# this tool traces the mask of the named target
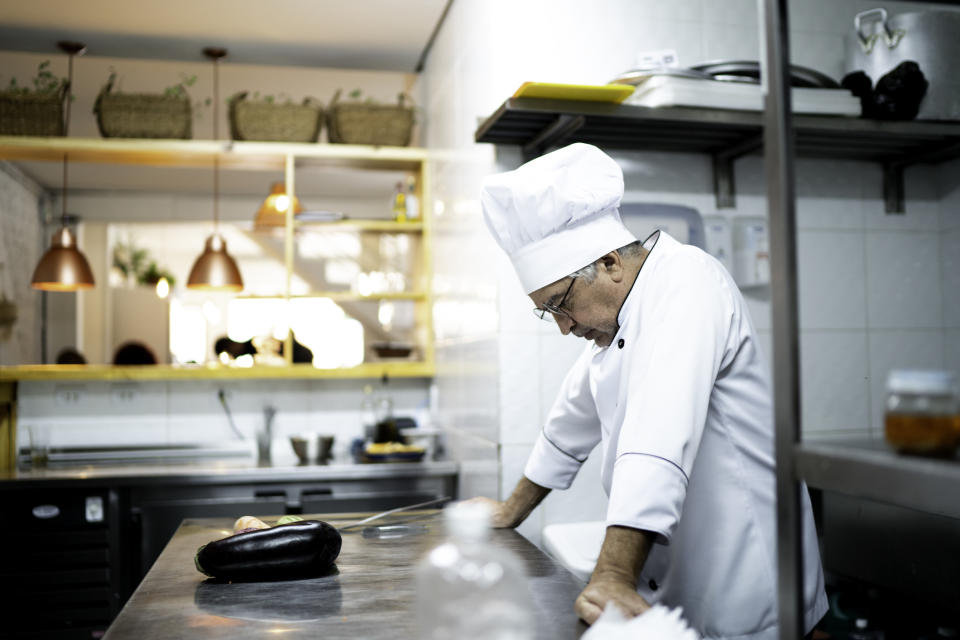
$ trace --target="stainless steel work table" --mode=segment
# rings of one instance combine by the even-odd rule
[[[442,522],[438,511],[415,522],[426,527],[422,533],[394,539],[364,538],[358,530],[343,534],[343,547],[331,574],[304,580],[252,583],[221,583],[206,579],[194,566],[194,555],[201,545],[229,534],[233,520],[212,518],[185,520],[107,632],[105,640],[199,639],[228,638],[232,640],[267,637],[340,639],[416,638],[416,597],[414,581],[415,566],[425,553],[443,539]],[[537,638],[556,639],[578,638],[588,628],[573,614],[574,601],[582,586],[570,573],[513,530],[493,530],[491,542],[511,549],[522,557],[536,611]],[[356,520],[353,516],[314,516],[338,526]],[[412,514],[397,514],[379,523],[409,519]]]

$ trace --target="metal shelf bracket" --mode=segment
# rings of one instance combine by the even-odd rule
[[[762,148],[763,140],[762,134],[747,136],[735,145],[716,152],[712,153],[713,167],[713,177],[716,205],[719,209],[736,207],[736,196],[734,168],[734,160]]]
[[[524,160],[528,161],[540,155],[548,148],[559,145],[563,141],[585,125],[586,119],[583,115],[560,114],[546,127],[522,147]]]

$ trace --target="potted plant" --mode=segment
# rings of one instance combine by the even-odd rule
[[[350,92],[350,100],[339,102],[340,90],[335,94],[327,112],[328,139],[332,143],[401,146],[409,146],[414,120],[414,108],[404,104],[409,99],[404,93],[398,94],[398,105],[381,104],[370,98],[362,99],[360,89]]]
[[[66,133],[65,128],[64,107],[69,94],[69,82],[63,78],[58,78],[49,70],[50,60],[45,60],[39,64],[37,74],[33,77],[31,85],[19,85],[15,77],[11,77],[6,87],[0,91],[0,135],[62,136]]]
[[[228,100],[231,136],[233,140],[258,141],[316,142],[320,131],[323,114],[322,105],[313,98],[307,97],[299,104],[281,95],[280,101],[271,95],[261,96],[258,91],[251,96],[245,91],[234,95]]]
[[[108,81],[101,90],[95,102],[93,111],[97,117],[98,127],[102,137],[188,139],[192,137],[192,107],[187,88],[196,82],[196,76],[181,76],[181,81],[167,88],[161,94],[129,93],[114,92],[117,73],[112,71]]]

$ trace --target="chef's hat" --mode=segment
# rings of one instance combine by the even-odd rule
[[[576,143],[535,159],[512,171],[490,176],[482,183],[481,202],[485,221],[494,237],[510,258],[527,294],[555,282],[589,264],[609,252],[636,240],[621,222],[618,207],[624,191],[622,171],[615,161],[591,144]]]

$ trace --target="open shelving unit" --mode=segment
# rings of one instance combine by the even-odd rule
[[[528,159],[551,148],[582,141],[607,149],[705,153],[713,158],[714,188],[718,208],[735,207],[734,160],[747,154],[761,152],[763,145],[764,113],[758,112],[695,108],[654,108],[620,104],[524,98],[507,99],[478,129],[475,135],[476,142],[519,145]],[[960,124],[924,122],[888,122],[838,116],[795,115],[792,119],[795,151],[798,156],[879,162],[884,168],[883,195],[888,213],[903,212],[903,173],[906,168],[920,163],[936,163],[960,157]]]
[[[417,359],[389,359],[365,362],[357,367],[326,369],[292,364],[292,344],[286,345],[287,365],[279,367],[260,365],[248,368],[217,365],[187,366],[159,365],[142,367],[31,365],[0,367],[0,381],[105,379],[110,380],[151,380],[205,378],[217,379],[433,377],[435,372],[432,319],[432,289],[430,283],[432,268],[432,239],[429,156],[425,149],[320,143],[241,142],[226,140],[154,140],[50,137],[0,136],[0,159],[11,160],[60,162],[66,155],[72,163],[132,164],[159,167],[210,168],[215,158],[222,169],[241,168],[284,170],[287,194],[296,194],[296,168],[309,167],[400,171],[415,174],[421,207],[420,220],[403,222],[377,219],[346,219],[331,221],[298,220],[288,213],[285,226],[276,228],[285,235],[284,250],[288,277],[285,298],[327,298],[336,303],[376,302],[386,300],[415,302],[415,326]],[[419,275],[409,291],[365,293],[346,291],[315,291],[305,295],[293,295],[290,290],[290,275],[294,267],[294,234],[300,231],[328,230],[367,233],[413,234],[419,237],[418,263]]]

